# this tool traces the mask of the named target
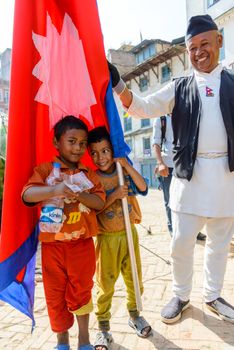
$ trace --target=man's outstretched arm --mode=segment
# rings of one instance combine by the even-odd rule
[[[175,82],[173,81],[169,83],[165,86],[159,90],[148,96],[144,97],[137,96],[137,95],[127,88],[126,84],[121,78],[119,73],[116,67],[108,61],[108,66],[111,77],[113,89],[120,99],[123,105],[128,111],[128,113],[136,118],[142,119],[147,118],[151,118],[160,117],[161,115],[170,114],[174,106],[175,86]]]
[[[130,90],[127,87],[125,83],[121,78],[119,73],[116,67],[108,61],[108,67],[110,72],[112,83],[113,90],[117,93],[124,107],[129,108],[132,102],[132,94]]]

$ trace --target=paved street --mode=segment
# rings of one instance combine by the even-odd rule
[[[167,326],[160,321],[160,311],[162,307],[171,297],[171,267],[168,263],[170,238],[166,228],[166,222],[162,200],[162,193],[151,189],[149,196],[145,198],[139,198],[143,214],[143,220],[142,225],[137,225],[140,237],[143,271],[143,278],[145,289],[143,300],[144,309],[143,314],[152,326],[153,330],[153,336],[147,339],[142,339],[136,336],[133,330],[127,325],[128,315],[125,305],[125,291],[122,279],[119,279],[113,301],[111,326],[115,343],[112,346],[112,350],[150,350],[154,349],[167,350],[177,349],[190,350],[225,350],[234,349],[234,325],[221,320],[205,308],[202,302],[202,271],[204,243],[197,243],[195,253],[194,282],[190,308],[184,312],[182,320],[173,325]],[[56,337],[50,329],[44,298],[42,282],[38,282],[36,288],[35,312],[36,326],[34,333],[30,334],[30,321],[19,312],[6,304],[0,302],[0,350],[34,350],[38,349],[47,350],[52,350],[56,343]],[[230,251],[224,285],[223,297],[234,304],[234,241],[229,250]],[[90,323],[91,342],[94,340],[97,329],[97,323],[92,313]],[[72,350],[77,349],[77,325],[71,329],[71,344]],[[150,228],[150,234],[146,231]],[[95,299],[95,288],[94,290],[94,301]],[[145,247],[151,251],[146,250]]]

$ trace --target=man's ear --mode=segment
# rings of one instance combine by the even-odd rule
[[[60,148],[59,147],[59,143],[57,139],[55,138],[57,137],[53,137],[53,144],[56,149]]]
[[[221,48],[223,45],[223,37],[221,33],[219,33],[217,39],[217,43],[219,48]]]

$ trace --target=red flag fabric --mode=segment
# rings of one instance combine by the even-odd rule
[[[21,282],[27,274],[25,267],[35,253],[36,237],[35,227],[38,219],[38,210],[24,206],[21,199],[21,191],[30,176],[35,165],[45,161],[51,161],[54,154],[51,127],[58,117],[66,114],[70,104],[75,107],[75,112],[69,109],[70,114],[81,113],[89,126],[108,125],[104,101],[109,80],[109,74],[106,62],[96,0],[15,0],[15,10],[10,91],[10,99],[7,153],[3,207],[2,227],[0,239],[0,298],[9,302],[22,311],[22,307],[12,301],[12,293],[9,289],[19,273]],[[78,68],[74,70],[72,66],[79,62],[85,62],[84,68],[80,74]],[[81,97],[87,100],[89,111],[75,101],[81,101]],[[85,98],[80,91],[81,87],[90,93]],[[77,76],[78,72],[83,80],[77,84]],[[53,80],[56,75],[60,76],[55,85]],[[58,100],[63,100],[63,106],[58,106]],[[77,52],[81,52],[80,61],[76,56]],[[52,44],[48,51],[48,42]],[[81,82],[88,85],[82,87]],[[70,47],[66,46],[67,39]],[[49,92],[53,90],[53,97]],[[69,73],[65,70],[66,64]],[[14,289],[19,286],[14,284]],[[24,312],[30,315],[30,311]]]
[[[97,103],[91,107],[94,125],[106,125],[105,113],[103,106],[107,85],[109,81],[109,75],[105,61],[104,48],[100,47],[102,40],[96,0],[68,0],[59,0],[54,1],[48,0],[33,1],[29,0],[15,0],[15,16],[12,57],[12,67],[10,95],[10,104],[7,153],[2,230],[0,252],[0,261],[5,259],[22,244],[26,237],[31,234],[36,222],[37,214],[32,215],[32,209],[25,208],[20,198],[22,188],[29,177],[35,164],[52,159],[54,152],[52,144],[48,105],[36,102],[35,97],[42,83],[32,75],[33,69],[40,60],[40,56],[32,39],[33,32],[46,38],[47,32],[46,24],[48,15],[60,34],[65,14],[69,15],[75,25],[79,30],[79,34],[82,41],[88,67]],[[77,91],[70,91],[75,100]],[[61,67],[57,66],[58,73]]]

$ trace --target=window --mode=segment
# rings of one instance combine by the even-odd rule
[[[133,130],[132,129],[132,118],[130,117],[124,117],[123,122],[124,120],[124,130],[125,132]]]
[[[143,92],[147,90],[148,88],[148,84],[149,86],[148,78],[146,77],[142,77],[144,78],[140,78],[139,87],[140,91]]]
[[[169,80],[170,80],[171,75],[171,71],[169,66],[167,65],[166,65],[162,67],[161,70],[161,82],[163,83]]]
[[[141,127],[146,127],[150,126],[150,119],[148,118],[146,119],[141,119]]]
[[[4,103],[8,104],[9,100],[9,91],[7,90],[5,90],[4,95]]]
[[[139,64],[143,62],[144,60],[143,51],[139,52],[136,56],[136,60],[137,64]]]
[[[156,48],[155,44],[151,44],[149,47],[149,49],[150,57],[151,57],[156,54]]]
[[[223,37],[223,44],[221,48],[220,49],[220,57],[219,55],[220,60],[224,60],[225,58],[225,47],[224,34],[224,30],[223,28],[219,30]]]
[[[212,6],[220,0],[207,0],[207,6],[208,8]]]
[[[128,139],[127,141],[126,139],[126,142],[130,149],[132,150],[132,139]]]
[[[149,156],[151,155],[151,151],[150,138],[143,138],[143,154]]]
[[[141,50],[136,56],[136,60],[137,64],[139,64],[143,62],[149,58],[156,54],[156,48],[155,44],[152,44],[148,46]]]

